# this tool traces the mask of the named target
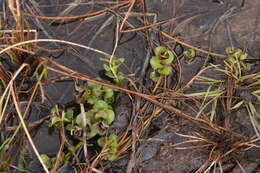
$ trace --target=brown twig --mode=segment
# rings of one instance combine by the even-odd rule
[[[82,80],[86,80],[94,83],[106,86],[125,92],[129,94],[133,94],[139,97],[143,98],[148,101],[155,104],[168,111],[176,114],[197,124],[209,126],[216,129],[217,130],[221,130],[228,131],[225,128],[211,123],[211,122],[199,118],[195,118],[172,106],[165,104],[162,103],[156,100],[153,96],[141,93],[127,89],[111,84],[106,83],[93,79],[88,76],[77,72],[54,61],[46,57],[41,57],[41,60],[44,62],[49,63],[63,70],[59,70],[51,67],[46,64],[45,63],[45,67],[49,70],[53,71],[60,74],[69,76],[73,78],[77,78]]]
[[[90,17],[98,15],[108,11],[112,9],[114,9],[124,7],[126,6],[131,2],[127,1],[125,2],[123,2],[119,4],[117,4],[108,8],[103,9],[95,12],[83,14],[84,15],[73,16],[57,17],[40,16],[29,14],[31,13],[23,13],[25,12],[21,13],[25,16],[36,18],[44,20],[70,20],[81,19]]]

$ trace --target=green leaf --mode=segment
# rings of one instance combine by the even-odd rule
[[[96,112],[94,116],[95,122],[102,121],[106,119],[107,115],[108,114],[104,111],[102,110],[97,112]]]
[[[117,59],[113,59],[112,64],[112,66],[113,70],[117,71],[117,70],[121,65],[124,61],[124,58],[121,58]]]
[[[65,117],[70,120],[74,119],[73,118],[73,110],[69,110],[65,112]]]
[[[111,110],[107,109],[109,110],[104,110],[106,113],[106,117],[105,122],[108,126],[110,124],[114,121],[115,117],[115,114],[113,110]]]
[[[124,61],[124,58],[121,58],[117,59],[113,58],[111,63],[110,60],[111,59],[102,59],[102,61],[104,61],[108,63],[109,64],[104,64],[103,66],[106,72],[105,71],[105,75],[112,79],[118,84],[122,84],[123,77],[122,73],[118,72],[118,69]]]
[[[104,147],[105,143],[106,142],[107,142],[107,146],[111,149],[115,151],[116,151],[117,147],[118,147],[117,136],[118,135],[112,134],[110,136],[106,138],[104,137],[100,137],[97,142],[99,143],[97,144],[101,147]]]
[[[94,102],[93,109],[96,110],[103,110],[109,108],[108,102],[107,104],[105,101],[101,100],[96,100],[98,101]]]
[[[186,58],[185,57],[185,62],[188,64],[192,63],[195,59],[196,57],[196,51],[193,49],[187,49],[189,50],[185,50],[183,53],[183,54]]]
[[[87,133],[87,137],[90,138],[91,138],[97,135],[98,134],[100,135],[104,135],[106,132],[106,128],[102,127],[103,128],[100,128],[101,124],[98,122],[99,123],[95,123],[90,126],[89,127],[89,131]]]
[[[112,123],[114,121],[115,117],[114,111],[109,109],[105,109],[107,110],[98,111],[95,115],[95,121],[98,122],[96,121],[101,121],[106,124],[108,125]]]
[[[112,153],[107,156],[107,160],[112,161],[116,159],[117,158],[116,153]]]
[[[228,57],[228,62],[235,63],[236,61],[236,60],[233,56],[229,56],[231,57]]]
[[[51,125],[50,126],[56,125],[57,123],[61,122],[61,118],[60,118],[56,116],[55,116],[51,118]]]
[[[96,131],[92,129],[91,131],[87,132],[87,137],[90,138],[91,138],[97,135],[98,134],[97,131]]]
[[[40,156],[45,166],[49,169],[53,168],[52,167],[52,163],[51,158],[47,157],[49,156],[45,154],[41,154]]]
[[[58,110],[57,106],[53,107],[51,109],[51,114],[55,115],[53,114],[59,114],[59,110]]]
[[[119,145],[117,140],[117,136],[114,134],[112,134],[108,137],[100,137],[97,142],[99,146],[103,148],[105,145],[107,150],[108,148],[108,152],[106,152],[107,154],[106,159],[111,161],[115,159],[116,159],[116,154],[118,146]]]
[[[66,125],[65,129],[69,131],[73,130],[74,128],[75,130],[75,126],[73,124],[69,124],[67,125]]]
[[[122,85],[124,82],[124,74],[120,72],[117,73],[117,78],[114,78],[115,83],[118,85]]]
[[[150,79],[151,79],[155,82],[157,82],[159,80],[160,76],[157,72],[153,71],[155,72],[151,72],[150,75]]]
[[[243,100],[239,102],[232,107],[231,110],[239,108],[244,102]]]
[[[150,63],[153,69],[156,70],[163,67],[163,64],[162,66],[161,61],[159,57],[155,56],[153,56],[150,61]]]
[[[155,54],[157,57],[161,57],[167,50],[167,48],[163,46],[157,46],[155,49]]]
[[[231,53],[232,55],[233,51],[232,47],[226,47],[225,52],[226,50],[226,53],[230,55]]]
[[[167,59],[162,59],[161,57],[161,64],[166,65],[167,65],[171,64],[174,58],[174,56],[172,52],[171,51],[167,51],[166,56],[165,54],[166,58]]]
[[[241,55],[242,54],[242,50],[241,49],[237,49],[233,51],[235,52],[232,53],[232,57],[233,55],[234,57],[239,58]]]
[[[82,127],[83,125],[83,113],[79,113],[81,114],[77,115],[76,120],[75,119],[76,124]]]
[[[98,145],[101,147],[103,147],[105,143],[105,138],[104,137],[100,137],[97,141]]]
[[[114,94],[114,92],[112,88],[104,86],[103,88],[104,92],[104,98],[105,100],[111,98],[113,98]]]
[[[97,97],[92,96],[88,96],[86,99],[88,103],[93,104],[99,100]]]
[[[87,83],[89,88],[101,89],[102,87],[102,85],[91,82],[87,81],[89,82]]]
[[[103,64],[103,67],[105,71],[110,71],[110,67],[106,64]]]
[[[124,63],[125,59],[123,58],[118,58],[118,60],[120,63],[120,64]]]
[[[158,70],[158,73],[164,75],[169,75],[171,73],[172,69],[172,67],[170,66],[166,66]]]
[[[113,148],[117,148],[118,146],[117,139],[117,135],[113,134],[112,134],[108,137],[109,145],[109,146]]]
[[[105,75],[110,78],[114,79],[115,77],[112,71],[108,71],[104,73],[106,74]]]
[[[240,60],[244,60],[247,59],[247,53],[243,53],[240,57]]]
[[[109,57],[105,57],[107,58],[101,58],[100,60],[104,62],[109,62],[110,61]]]

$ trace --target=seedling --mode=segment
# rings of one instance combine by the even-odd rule
[[[111,105],[114,101],[114,89],[113,89],[109,87],[98,84],[92,83],[93,82],[88,82],[86,87],[82,86],[79,90],[83,90],[83,94],[82,96],[78,98],[79,102],[86,103],[86,102],[92,105],[92,109],[88,110],[90,111],[80,113],[76,118],[76,124],[81,127],[83,126],[83,116],[85,116],[88,130],[87,133],[87,138],[91,138],[97,135],[97,134],[101,135],[105,135],[106,130],[109,126],[114,120],[115,116],[115,114]]]
[[[229,96],[231,100],[227,100],[227,109],[232,110],[237,109],[241,107],[245,107],[248,113],[253,127],[258,137],[260,136],[259,114],[256,108],[256,102],[259,102],[260,98],[259,94],[260,92],[257,88],[260,82],[259,81],[260,75],[257,73],[250,74],[250,70],[251,64],[247,61],[247,53],[239,49],[233,49],[230,47],[226,48],[227,57],[222,65],[218,65],[210,64],[214,69],[222,73],[221,75],[229,79],[228,87],[232,87],[231,93],[228,93],[228,88],[224,86],[228,85],[227,84],[225,79],[218,80],[218,79],[208,77],[200,76],[197,77],[197,81],[204,84],[209,84],[208,91],[196,93],[186,94],[186,96],[200,97],[204,99],[201,106],[200,111],[198,112],[196,117],[199,117],[200,113],[209,105],[211,104],[212,108],[210,114],[210,119],[213,120],[216,113],[216,108],[219,101],[220,96]],[[245,90],[236,90],[241,88]]]
[[[41,156],[40,154],[41,158],[48,169],[52,169],[54,166],[56,161],[56,157],[50,157],[46,154],[41,154]]]
[[[67,147],[66,151],[65,151],[62,153],[61,154],[60,164],[63,165],[69,162],[70,158],[74,155],[75,155],[76,151],[79,150],[82,146],[83,145],[82,142],[79,142],[79,143],[74,146],[75,145],[72,145],[68,147]],[[50,170],[53,168],[54,168],[56,161],[57,163],[57,158],[56,156],[52,157],[51,157],[46,154],[41,154],[40,156],[47,168]]]
[[[93,106],[93,109],[89,110],[88,112],[80,113],[76,118],[76,124],[80,127],[84,126],[83,125],[83,116],[87,117],[86,118],[87,130],[87,138],[91,138],[97,135],[97,134],[102,135],[104,135],[106,131],[109,126],[114,120],[115,116],[114,111],[113,111],[111,106],[110,106],[105,102],[101,100],[98,101],[97,100]]]
[[[154,71],[150,73],[150,79],[151,79],[155,82],[157,82],[159,79],[160,75],[165,75],[165,76],[169,75],[172,71],[172,68],[170,64],[171,64],[174,58],[174,56],[172,52],[165,47],[161,46],[159,46],[155,48],[155,56],[152,56],[151,60],[150,61],[151,67],[152,67]]]
[[[196,56],[196,51],[193,49],[188,49],[184,51],[183,54],[185,57],[185,63],[189,64],[193,62],[195,60]]]
[[[227,71],[226,73],[236,80],[236,83],[241,82],[241,78],[243,74],[244,73],[250,70],[251,65],[249,64],[251,63],[246,63],[243,61],[247,59],[247,53],[244,52],[240,49],[232,49],[231,47],[227,47],[226,50],[227,55],[228,53],[228,57],[227,60],[223,63],[225,63],[225,70]]]
[[[87,102],[90,104],[94,105],[98,100],[104,100],[106,103],[111,104],[114,102],[114,89],[113,89],[109,87],[97,84],[90,82],[88,82],[88,85],[84,87],[84,86],[80,88],[85,91],[84,92],[82,96],[78,98],[80,103],[80,101]]]
[[[117,155],[116,156],[117,149],[119,145],[117,140],[117,136],[114,134],[112,134],[108,137],[102,137],[98,139],[98,145],[103,148],[103,152],[107,153],[106,158],[107,160],[112,161],[116,159]]]
[[[63,122],[65,129],[72,132],[78,130],[82,130],[84,125],[83,120],[84,116],[86,121],[87,138],[89,139],[97,135],[101,135],[101,136],[105,134],[108,127],[113,122],[115,118],[115,114],[111,105],[114,101],[114,89],[101,85],[90,82],[88,82],[86,86],[81,86],[77,87],[78,92],[79,91],[84,93],[79,97],[77,99],[79,103],[88,103],[93,107],[86,112],[82,112],[76,116],[72,110],[61,111],[56,107],[52,109],[52,117],[50,126],[54,125],[58,128],[60,128]]]
[[[74,125],[75,123],[74,124],[73,114],[73,110],[69,110],[65,111],[63,110],[59,110],[57,106],[56,106],[51,109],[51,116],[52,114],[51,120],[51,124],[50,122],[49,127],[54,126],[58,127],[56,128],[61,128],[62,123],[65,124],[65,129],[68,130],[72,130],[76,128]]]
[[[113,79],[113,80],[115,83],[120,85],[123,84],[124,80],[124,74],[122,72],[118,72],[118,68],[124,63],[124,58],[121,58],[117,59],[113,58],[111,62],[110,59],[106,58],[102,58],[101,61],[107,62],[107,64],[103,64],[103,67],[105,71],[105,75],[110,78]]]

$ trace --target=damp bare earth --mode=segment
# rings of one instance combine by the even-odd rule
[[[29,56],[40,60],[32,62],[27,70],[23,70],[12,85],[14,93],[9,101],[7,95],[2,94],[5,99],[0,105],[7,104],[6,110],[1,108],[1,140],[0,159],[5,160],[4,165],[0,166],[0,170],[6,172],[45,172],[44,163],[49,172],[65,172],[143,173],[150,172],[154,173],[235,172],[256,173],[259,169],[260,154],[259,147],[259,97],[260,18],[260,2],[256,0],[245,1],[231,0],[181,0],[113,1],[71,0],[59,1],[36,0],[22,1],[20,5],[24,28],[29,28],[37,32],[37,39],[48,39],[63,40],[85,46],[76,46],[72,44],[53,42],[38,42],[37,46],[26,44],[17,48],[34,52]],[[7,84],[25,61],[18,50],[9,49],[3,56],[0,67],[1,89],[8,92]],[[157,57],[156,48],[160,46],[174,56],[173,60],[164,66],[171,67],[169,75],[160,74],[150,61],[153,57]],[[1,30],[5,31],[20,27],[17,12],[0,1],[3,5],[1,9],[3,22]],[[21,35],[2,32],[1,45],[10,45],[35,38],[34,34]],[[43,164],[39,159],[25,133],[18,117],[19,111],[24,115],[25,122],[37,150],[41,156]],[[154,71],[158,75],[155,81],[151,76]],[[166,54],[161,53],[162,61],[166,59]],[[44,69],[48,72],[48,77],[44,78]],[[65,16],[82,16],[70,19]],[[9,41],[9,37],[17,38]],[[12,1],[5,1],[8,5]],[[14,63],[10,57],[15,59]]]

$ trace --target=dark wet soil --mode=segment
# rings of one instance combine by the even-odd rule
[[[154,15],[157,21],[178,18],[162,26],[159,28],[178,37],[182,40],[191,45],[215,52],[220,53],[228,46],[238,47],[246,50],[251,57],[260,57],[260,0],[208,0],[150,0],[146,2],[148,13],[152,13],[152,17],[149,17],[149,21],[154,21]],[[132,172],[153,173],[189,173],[196,172],[208,158],[210,150],[206,149],[178,150],[171,146],[187,139],[177,134],[178,133],[188,135],[199,130],[192,125],[187,125],[184,120],[178,118],[173,115],[163,113],[154,120],[141,138],[142,140],[136,149],[136,156],[135,165]],[[47,38],[47,37],[71,41],[83,44],[103,51],[108,53],[112,52],[115,39],[116,19],[109,12],[100,17],[90,20],[74,22],[70,24],[59,26],[48,26],[46,21],[40,21],[43,27],[42,28],[38,25],[36,20],[32,21],[38,29],[45,30],[48,35],[43,33],[40,37]],[[147,42],[143,34],[138,32],[136,35],[131,33],[122,35],[121,42],[130,39],[124,43],[120,44],[116,52],[116,57],[122,57],[126,59],[125,66],[122,70],[127,74],[131,74],[135,79],[137,83],[141,83],[142,79],[140,78],[145,61],[145,58],[149,52],[147,49]],[[77,48],[73,51],[66,51],[57,61],[79,72],[97,77],[102,69],[102,63],[99,62],[100,55],[81,49]],[[241,158],[239,166],[233,159],[223,161],[223,171],[237,173],[241,172],[241,165],[246,173],[255,173],[259,168],[260,152],[254,149],[249,149],[248,152],[242,152],[237,157]],[[65,104],[73,101],[74,81],[68,82],[45,84],[44,89],[49,100],[49,105],[60,104]],[[119,92],[115,105],[117,116],[115,121],[111,127],[110,132],[120,133],[124,131],[127,127],[132,115],[132,110],[131,101],[127,95]],[[47,125],[43,124],[34,138],[37,147],[41,153],[53,155],[59,150],[59,138],[57,132],[49,133]],[[250,121],[244,110],[240,110],[235,113],[232,124],[236,132],[250,136],[254,134]],[[182,79],[181,84],[186,84],[198,71],[205,64],[205,58],[198,58],[191,64],[185,64],[182,60],[180,63],[182,67]],[[62,2],[56,0],[52,1],[38,0],[38,6],[43,15],[52,16],[56,16],[65,9],[63,7],[45,7],[45,5],[52,5]],[[129,160],[131,155],[130,151],[111,164],[104,163],[107,168],[107,172],[125,172]],[[101,5],[88,6],[82,5],[72,10],[69,14],[74,15],[85,13],[87,11],[94,11],[101,8]],[[153,46],[160,44],[165,41],[165,44],[170,45],[169,40],[163,39],[156,32],[151,30],[153,36],[152,41]],[[29,167],[37,173],[39,166],[36,157]],[[134,17],[129,17],[136,27],[143,25]],[[66,165],[59,170],[59,172],[69,172],[70,167]],[[59,48],[61,45],[46,45],[50,48]],[[61,3],[70,3],[70,0],[66,0]],[[179,106],[182,103],[173,103]],[[221,172],[217,167],[216,172]],[[51,56],[57,56],[54,52]],[[29,9],[25,4],[25,9]],[[75,32],[76,27],[80,27]],[[46,111],[41,111],[45,113],[47,117]],[[135,10],[140,11],[137,7]],[[198,90],[201,88],[194,88]]]

